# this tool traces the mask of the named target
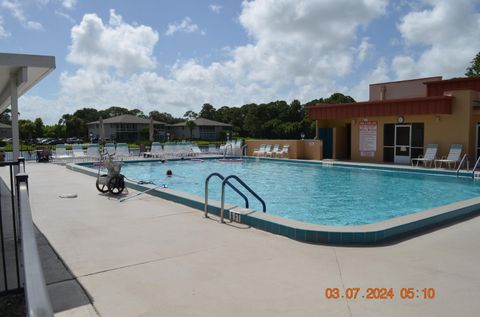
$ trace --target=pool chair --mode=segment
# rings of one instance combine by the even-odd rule
[[[259,148],[255,148],[253,152],[253,156],[259,156],[263,155],[264,151],[265,153],[266,144],[262,144]]]
[[[96,160],[100,160],[100,158],[101,158],[98,144],[89,144],[88,143],[86,156],[90,159]]]
[[[76,159],[86,159],[87,157],[83,150],[83,148],[81,144],[74,144],[73,146],[72,144],[73,156]]]
[[[56,147],[54,154],[52,156],[53,160],[56,161],[63,161],[73,157],[67,153],[65,144],[57,144]]]
[[[289,158],[289,145],[287,144],[285,145],[284,145],[282,149],[278,154],[277,156],[284,158],[284,157]]]
[[[192,144],[191,147],[193,156],[199,156],[203,154],[203,153],[200,149],[197,144]]]
[[[208,151],[209,154],[219,154],[219,152],[216,145],[214,144],[209,144]]]
[[[164,151],[161,144],[158,142],[153,142],[151,146],[151,148],[149,152],[144,152],[144,157],[160,157],[164,156]]]
[[[416,166],[418,166],[419,162],[422,162],[427,167],[427,163],[431,168],[432,162],[433,164],[436,159],[436,157],[438,148],[438,144],[428,144],[425,151],[424,155],[420,155],[419,157],[411,159],[411,163],[413,167],[415,161],[416,163],[415,167]]]
[[[437,163],[439,163],[438,167],[442,167],[443,163],[446,163],[448,166],[448,168],[451,168],[451,164],[453,164],[453,168],[455,168],[456,164],[460,162],[462,151],[462,144],[452,144],[451,146],[447,157],[443,157],[440,159],[435,160],[435,165],[437,168]]]
[[[266,152],[265,155],[267,157],[272,157],[276,155],[278,153],[280,145],[276,144],[275,144],[272,149]]]
[[[106,143],[104,146],[103,151],[111,155],[114,155],[116,150],[115,145],[114,143]]]
[[[131,156],[127,143],[118,143],[116,147],[116,151],[115,153],[117,158],[127,158]]]

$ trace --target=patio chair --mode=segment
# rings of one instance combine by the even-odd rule
[[[281,147],[277,144],[276,144],[272,147],[274,148],[270,150],[266,152],[265,151],[265,156],[268,157],[272,157],[279,151],[279,147]]]
[[[411,159],[411,163],[413,167],[414,166],[414,162],[416,162],[416,166],[418,166],[419,162],[422,162],[426,167],[428,163],[431,168],[432,162],[433,164],[436,159],[437,152],[438,148],[438,144],[428,144],[425,151],[424,155],[420,155],[419,157]]]
[[[208,151],[209,154],[219,154],[219,152],[216,145],[214,144],[209,144]]]
[[[83,148],[81,144],[73,144],[72,147],[73,153],[73,157],[75,158],[79,158],[83,159],[87,158],[86,154],[84,153]]]
[[[282,158],[286,156],[286,158],[289,158],[289,145],[287,144],[285,145],[284,145],[282,149],[278,154],[278,156],[282,157]]]
[[[57,161],[65,160],[73,157],[67,153],[65,144],[57,144],[55,150],[54,154],[52,156],[53,160]]]
[[[253,156],[258,156],[263,155],[263,154],[265,151],[265,149],[267,145],[265,144],[261,144],[259,148],[254,149],[253,154]]]
[[[149,152],[144,152],[144,157],[159,157],[163,156],[165,152],[164,151],[161,144],[158,142],[152,142],[151,148]]]
[[[115,144],[113,143],[106,143],[104,146],[104,151],[110,155],[114,155],[116,150]]]
[[[199,156],[203,154],[203,153],[200,148],[199,148],[197,144],[192,144],[191,148],[192,150],[193,156]]]
[[[448,155],[446,158],[445,156],[440,159],[435,160],[435,167],[439,163],[441,164],[437,167],[442,167],[442,164],[445,163],[448,165],[448,168],[451,168],[451,164],[453,163],[453,167],[454,169],[456,165],[459,161],[460,162],[462,151],[462,144],[452,144],[449,151]]]
[[[127,158],[131,156],[128,145],[127,143],[118,143],[116,146],[116,152],[115,152],[117,157]]]
[[[98,144],[92,143],[93,144],[89,144],[88,143],[86,156],[89,158],[96,160],[100,160],[100,158],[101,158]]]

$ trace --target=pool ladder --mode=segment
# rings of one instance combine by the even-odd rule
[[[236,180],[240,185],[256,198],[262,205],[262,211],[266,213],[266,205],[263,199],[244,182],[236,175],[230,175],[226,177],[216,172],[211,174],[206,178],[205,183],[205,201],[204,214],[208,219],[208,187],[209,181],[212,177],[216,176],[222,180],[221,203],[220,218],[220,222],[224,224],[224,214],[225,192],[225,186],[227,185],[231,188],[242,197],[245,201],[245,208],[249,208],[249,201],[246,195],[241,192],[237,187],[232,184],[229,180],[232,179]]]

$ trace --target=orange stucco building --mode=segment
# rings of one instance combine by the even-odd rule
[[[344,104],[318,104],[308,108],[309,118],[317,121],[317,137],[323,141],[323,158],[344,159],[360,162],[388,162],[400,164],[409,164],[411,159],[423,154],[427,144],[438,144],[438,156],[447,155],[451,144],[462,144],[464,153],[468,154],[471,162],[476,160],[480,153],[480,78],[459,78],[444,80],[440,77],[430,77],[410,80],[373,84],[369,88],[369,101]]]

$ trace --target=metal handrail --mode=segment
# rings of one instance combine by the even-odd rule
[[[220,222],[224,224],[224,212],[225,192],[225,185],[229,183],[228,180],[232,178],[236,180],[256,198],[261,202],[263,209],[264,214],[266,211],[266,205],[263,199],[236,175],[230,175],[225,178],[222,183],[221,201]]]
[[[228,147],[232,148],[231,149],[232,155],[233,153],[233,148],[232,144],[226,144],[224,149],[224,153],[223,158],[226,158],[227,150]]]
[[[467,165],[467,173],[468,171],[469,165],[468,154],[465,153],[460,162],[458,166],[456,172],[457,177],[458,175],[460,170],[462,165],[463,165],[463,164],[466,159]]]
[[[248,144],[246,144],[242,146],[241,149],[241,155],[244,156],[246,155],[246,149],[248,146]]]
[[[478,166],[480,163],[480,155],[477,159],[477,160],[473,168],[472,173],[472,177],[476,176],[475,175],[475,171]]]
[[[31,317],[40,317],[53,316],[53,312],[49,296],[47,290],[40,260],[34,229],[28,191],[28,174],[20,173],[16,175],[17,184],[18,202],[20,216],[21,234],[22,251],[25,282],[25,298],[27,309],[27,315]]]
[[[205,181],[205,200],[204,215],[207,219],[208,217],[208,184],[211,177],[216,176],[220,178],[223,182],[225,179],[225,177],[219,173],[214,172],[207,177]],[[242,197],[244,198],[245,202],[245,207],[249,209],[249,203],[248,199],[239,189],[234,186],[229,182],[227,182],[227,186],[228,185],[236,192]]]

